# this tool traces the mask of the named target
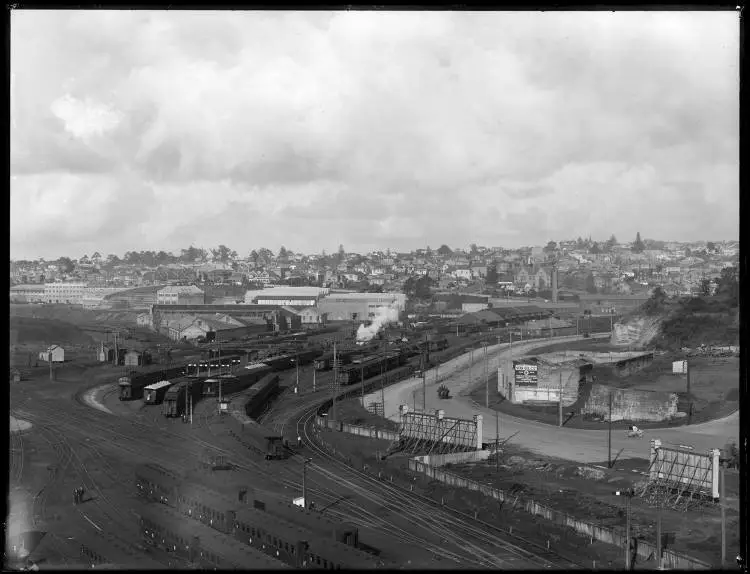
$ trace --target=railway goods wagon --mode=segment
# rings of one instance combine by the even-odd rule
[[[162,412],[164,416],[169,418],[181,416],[186,413],[186,402],[191,400],[193,405],[200,401],[202,394],[203,380],[196,378],[189,378],[189,379],[177,382],[166,392],[162,405]]]
[[[203,396],[214,396],[218,397],[221,389],[222,396],[243,391],[253,385],[272,371],[271,367],[264,363],[254,363],[237,370],[236,374],[230,375],[225,375],[208,378],[204,380],[202,392]]]
[[[313,347],[297,353],[293,359],[293,366],[298,362],[300,366],[309,364],[314,362],[317,357],[321,354],[322,350],[316,347]]]
[[[171,381],[163,380],[144,388],[144,403],[154,405],[161,404],[168,390],[172,385]]]
[[[185,367],[174,367],[172,368],[159,370],[138,374],[132,372],[130,376],[120,378],[118,382],[120,393],[119,399],[122,401],[139,399],[143,397],[143,392],[146,387],[162,380],[167,380],[182,377],[185,373]]]
[[[167,506],[155,504],[143,504],[138,508],[139,524],[144,543],[163,550],[184,559],[201,569],[243,570],[250,569],[289,569],[288,565],[246,545],[227,537],[200,523],[186,518]]]
[[[279,376],[276,374],[266,374],[259,382],[242,393],[242,400],[244,403],[244,412],[247,416],[255,418],[258,415],[263,412],[269,400],[275,396],[279,389]]]
[[[345,385],[352,384],[361,381],[363,375],[365,380],[374,377],[403,365],[406,361],[406,355],[401,352],[389,352],[383,357],[375,356],[365,357],[360,362],[352,364],[342,369],[339,373],[339,380],[340,384]]]
[[[287,458],[289,453],[284,444],[283,437],[279,435],[274,434],[268,429],[264,427],[251,418],[244,414],[244,408],[236,408],[230,411],[230,425],[240,442],[256,453],[264,456],[266,460],[276,460]]]
[[[353,348],[345,348],[337,350],[337,358],[342,366],[351,364],[355,360],[378,348],[372,345]],[[313,362],[315,370],[329,370],[333,368],[333,351],[327,351]]]

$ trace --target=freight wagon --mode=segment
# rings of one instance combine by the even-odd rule
[[[242,404],[244,412],[248,417],[255,417],[263,412],[269,400],[275,396],[279,389],[279,376],[275,374],[268,374],[255,385],[249,388],[242,393],[241,397],[237,397],[238,404]]]
[[[167,380],[186,376],[185,367],[174,367],[172,368],[152,371],[147,373],[137,374],[133,370],[129,376],[120,378],[118,382],[120,393],[119,399],[122,401],[139,399],[143,396],[143,392],[146,387],[162,380]]]
[[[218,397],[220,393],[223,396],[243,391],[273,371],[271,367],[264,363],[255,363],[247,366],[230,375],[223,375],[209,378],[204,380],[202,391],[203,396],[214,396]]]
[[[201,400],[203,383],[202,379],[192,377],[185,380],[175,382],[172,386],[166,393],[162,405],[162,412],[165,417],[179,417],[186,413],[186,404],[190,401],[194,405]]]
[[[378,345],[368,345],[360,347],[337,349],[337,358],[340,362],[340,366],[351,364],[353,360],[378,350]],[[317,370],[329,370],[333,368],[333,351],[329,351],[318,357],[314,362],[314,368]]]
[[[386,566],[381,559],[356,548],[331,539],[326,535],[313,530],[307,530],[287,521],[250,506],[240,492],[234,500],[205,487],[196,481],[154,465],[140,465],[136,470],[136,482],[139,494],[148,500],[159,502],[175,509],[181,514],[223,533],[234,537],[242,543],[260,550],[295,568],[358,569],[370,569]]]
[[[289,569],[287,564],[249,546],[227,537],[200,522],[186,518],[173,509],[161,504],[145,503],[138,506],[137,511],[142,538],[145,544],[173,554],[202,569],[242,570],[265,569]]]
[[[361,381],[363,376],[365,380],[389,371],[403,365],[406,361],[406,354],[399,351],[386,353],[384,357],[377,356],[364,357],[359,361],[355,362],[339,371],[339,383],[343,385],[353,384]]]
[[[171,381],[163,380],[144,388],[144,402],[147,404],[160,404],[163,400],[168,390],[172,385]]]

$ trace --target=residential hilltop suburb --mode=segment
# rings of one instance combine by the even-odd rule
[[[509,569],[707,569],[720,567],[741,553],[739,518],[739,243],[640,240],[631,243],[577,238],[517,249],[479,246],[358,253],[311,254],[263,248],[240,253],[224,245],[209,250],[192,246],[177,253],[147,251],[10,262],[10,435],[6,567],[20,569],[115,567],[138,568]]]

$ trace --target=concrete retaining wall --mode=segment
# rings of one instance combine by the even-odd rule
[[[432,479],[451,486],[476,491],[502,502],[508,502],[514,508],[520,508],[533,515],[539,515],[557,524],[570,527],[580,534],[587,536],[592,539],[625,548],[626,539],[623,529],[616,529],[597,525],[539,503],[533,500],[519,500],[519,496],[513,496],[501,490],[435,467],[415,459],[410,459],[408,464],[410,470],[424,474]],[[687,556],[679,554],[670,550],[663,550],[663,557],[664,567],[672,569],[698,570],[711,569],[711,565]],[[639,561],[655,559],[656,545],[644,540],[638,540],[637,550]]]
[[[413,459],[425,464],[434,467],[440,467],[449,464],[455,464],[471,462],[478,462],[487,460],[491,454],[491,450],[479,450],[475,451],[470,451],[447,454],[442,454],[418,456]]]
[[[398,432],[372,427],[359,426],[328,419],[328,417],[316,417],[316,426],[333,430],[337,432],[343,432],[376,439],[393,441],[397,441],[401,438]]]
[[[653,421],[662,421],[677,415],[678,394],[661,391],[650,391],[630,389],[616,389],[602,385],[594,384],[591,389],[591,393],[580,411],[582,415],[594,415],[609,418],[609,395],[612,394],[612,420]]]

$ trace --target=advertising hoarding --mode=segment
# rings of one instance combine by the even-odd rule
[[[538,365],[526,363],[514,363],[515,381],[515,386],[538,386]]]
[[[672,364],[672,374],[687,374],[687,361],[683,360],[681,361],[674,361]]]

